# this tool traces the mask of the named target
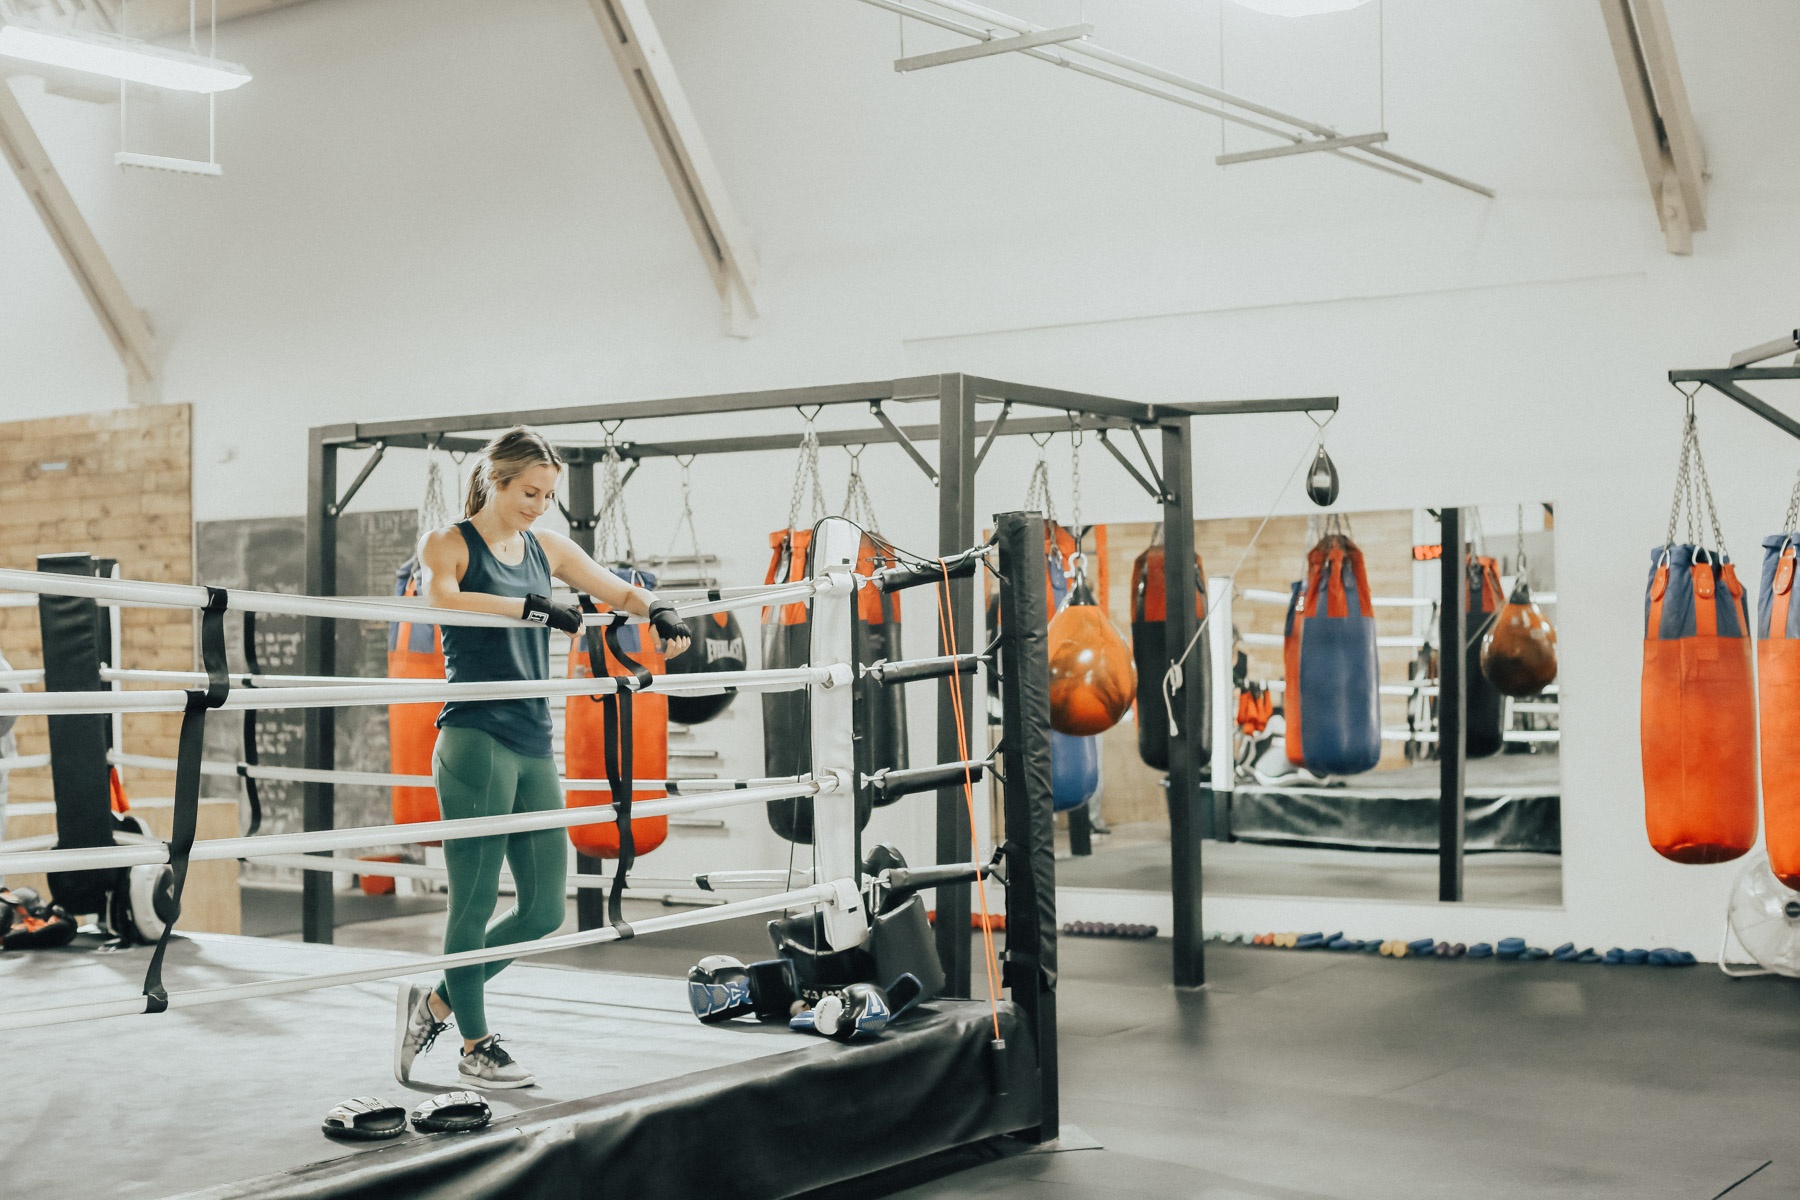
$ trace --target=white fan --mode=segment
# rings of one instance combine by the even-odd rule
[[[1772,874],[1765,857],[1758,856],[1741,871],[1727,906],[1726,933],[1722,940],[1718,962],[1722,972],[1735,977],[1773,974],[1800,977],[1800,893],[1787,887]],[[1762,969],[1732,970],[1726,966],[1725,949],[1732,936]]]

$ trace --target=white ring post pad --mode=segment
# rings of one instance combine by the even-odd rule
[[[837,889],[836,900],[823,908],[826,941],[837,951],[861,944],[868,937],[868,923],[857,887],[859,868],[856,856],[856,802],[854,782],[854,688],[850,686],[815,686],[810,693],[810,726],[813,778],[822,782],[837,775],[840,786],[813,799],[813,834],[819,880],[849,880],[851,885]],[[810,665],[843,665],[849,678],[856,599],[854,572],[860,550],[862,531],[842,518],[826,518],[816,525],[810,547],[814,580],[830,577],[832,587],[820,586],[812,601]]]

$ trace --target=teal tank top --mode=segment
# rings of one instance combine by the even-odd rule
[[[480,682],[548,679],[548,629],[442,626],[442,638],[449,682]],[[435,724],[440,728],[470,728],[486,732],[511,751],[527,757],[552,758],[552,723],[546,698],[446,702]],[[532,532],[523,533],[525,556],[518,566],[499,561],[469,520],[456,523],[468,547],[468,564],[459,586],[464,591],[522,598],[529,594],[550,595],[551,578],[545,554]]]

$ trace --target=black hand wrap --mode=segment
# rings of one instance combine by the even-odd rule
[[[691,638],[692,634],[685,622],[677,613],[675,606],[671,602],[657,598],[648,605],[647,618],[658,634],[665,642],[680,638]]]
[[[556,605],[547,597],[540,594],[529,594],[524,599],[522,619],[573,635],[579,634],[583,627],[582,611],[574,605]]]

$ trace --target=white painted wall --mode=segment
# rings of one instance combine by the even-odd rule
[[[220,49],[258,77],[220,102],[222,181],[113,171],[117,112],[13,84],[167,352],[161,397],[195,405],[198,518],[297,513],[304,497],[304,431],[319,423],[963,370],[1156,401],[1335,392],[1345,404],[1330,436],[1349,509],[1555,499],[1564,684],[1566,931],[1581,942],[1710,946],[1733,867],[1681,868],[1657,860],[1642,837],[1636,742],[1637,616],[1648,547],[1661,539],[1681,409],[1661,376],[1793,328],[1800,165],[1786,131],[1800,114],[1799,9],[1780,0],[1670,0],[1676,41],[1714,172],[1710,228],[1687,260],[1663,254],[1598,10],[1561,0],[1473,6],[1390,0],[1384,114],[1396,149],[1497,187],[1498,201],[1313,157],[1218,170],[1212,120],[1027,61],[992,61],[897,77],[895,19],[847,0],[665,0],[654,9],[763,262],[767,319],[754,340],[723,338],[714,294],[586,5],[576,0],[318,0],[223,29]],[[117,406],[126,399],[120,368],[18,188],[0,184],[0,412],[19,417]],[[1370,9],[1295,25],[1233,9],[1226,25],[1229,84],[1357,130],[1378,120]],[[1795,454],[1780,437],[1709,398],[1702,421],[1730,546],[1746,559],[1782,513]],[[763,454],[720,460],[695,473],[702,532],[734,579],[761,578],[768,530],[784,521],[791,460]],[[1202,431],[1200,512],[1210,516],[1264,512],[1311,429],[1300,416],[1213,421]],[[1218,12],[1211,0],[1093,0],[1098,41],[1209,78],[1219,69]],[[867,456],[884,526],[902,544],[930,545],[934,494],[896,450]],[[1151,520],[1147,499],[1094,453],[1083,506],[1088,520]],[[673,467],[649,466],[632,487],[639,544],[663,545],[673,527]],[[194,113],[170,103],[135,108],[133,148],[180,153],[195,146]],[[982,512],[1019,502],[1031,448],[997,449],[979,485]],[[358,502],[379,508],[414,502],[424,479],[418,464],[384,466]],[[754,768],[756,723],[748,712],[716,730],[740,771]],[[1016,9],[1054,23],[1069,18],[1070,0],[1042,0]],[[699,428],[691,421],[630,431],[641,438]],[[710,432],[769,427],[745,419],[707,421]],[[842,455],[827,455],[828,489],[842,488]],[[774,862],[779,847],[766,838],[743,849]],[[909,52],[950,41],[915,29]]]

